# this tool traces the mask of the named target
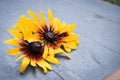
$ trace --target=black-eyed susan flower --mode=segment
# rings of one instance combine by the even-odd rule
[[[29,29],[31,27],[33,33],[34,33],[36,34],[32,34],[33,38],[38,40],[42,40],[40,41],[45,42],[45,46],[46,45],[50,48],[51,48],[57,52],[61,52],[65,54],[68,58],[70,58],[69,54],[65,53],[66,50],[68,52],[72,51],[70,50],[73,49],[77,49],[77,44],[79,44],[78,38],[79,36],[72,32],[76,26],[76,24],[65,24],[65,23],[60,21],[59,19],[55,18],[53,18],[52,12],[49,8],[48,13],[48,22],[49,22],[47,26],[47,24],[44,16],[42,12],[42,11],[39,10],[39,15],[40,13],[41,20],[37,17],[35,13],[29,10],[27,10],[28,14],[31,16],[34,21],[30,20],[32,19],[27,18],[24,16],[21,17],[21,21],[19,22],[23,23],[28,24],[26,23],[31,23],[31,25],[29,25]],[[64,52],[63,47],[65,50]],[[62,46],[63,48],[61,48]]]
[[[53,57],[55,56],[49,55],[48,54],[48,47],[44,46],[44,44],[43,44],[38,41],[29,42],[26,40],[21,40],[17,38],[12,39],[6,40],[5,39],[4,43],[16,46],[19,46],[16,48],[14,48],[7,51],[7,54],[12,55],[17,55],[19,54],[18,58],[14,61],[17,61],[23,58],[23,60],[21,64],[20,70],[18,71],[23,72],[24,72],[24,71],[27,67],[29,64],[34,67],[37,65],[43,69],[44,73],[47,73],[47,69],[52,70],[52,66],[49,65],[45,60],[46,60],[52,63],[59,64],[59,61],[58,60]]]
[[[28,40],[30,42],[33,40],[37,40],[38,42],[38,40],[44,43],[48,48],[50,53],[52,49],[52,51],[57,53],[61,52],[65,54],[68,58],[70,58],[69,53],[68,55],[65,51],[70,52],[72,48],[73,49],[77,49],[77,44],[79,44],[78,37],[80,37],[72,32],[74,29],[76,25],[77,24],[65,24],[65,23],[60,21],[59,19],[55,18],[54,19],[51,11],[49,8],[48,13],[48,20],[49,24],[47,25],[45,18],[42,12],[42,11],[39,10],[40,18],[41,16],[41,22],[39,19],[32,11],[28,10],[27,11],[29,15],[33,18],[33,20],[24,16],[25,15],[21,15],[21,19],[18,22],[17,26],[14,26],[15,30],[9,30],[9,33],[13,34],[17,37],[19,37],[21,38],[22,33],[24,35],[24,40]],[[15,35],[19,33],[18,32],[20,33],[21,31],[21,34],[17,35]],[[16,30],[17,30],[19,31],[16,32]],[[64,47],[64,50],[63,49]]]
[[[8,30],[9,33],[13,35],[14,35],[14,39],[8,40],[7,39],[4,43],[10,44],[13,45],[18,46],[18,48],[12,49],[8,51],[8,54],[12,55],[16,55],[20,53],[22,53],[16,60],[16,61],[22,58],[24,58],[21,65],[20,70],[20,72],[23,72],[29,64],[33,66],[39,65],[42,69],[43,68],[45,74],[47,72],[47,68],[50,70],[52,70],[52,68],[46,61],[56,64],[59,64],[59,61],[55,58],[55,54],[59,53],[63,53],[69,58],[71,58],[67,52],[71,52],[72,49],[77,49],[77,44],[79,44],[78,38],[79,36],[72,32],[74,29],[76,25],[77,24],[66,24],[58,19],[53,17],[51,10],[49,8],[48,13],[48,21],[49,23],[47,24],[44,16],[42,12],[42,11],[39,10],[39,12],[41,20],[31,11],[29,10],[27,10],[28,14],[33,18],[28,18],[23,15],[21,15],[21,17],[19,21],[18,20],[17,25],[13,26],[14,28],[14,30]]]

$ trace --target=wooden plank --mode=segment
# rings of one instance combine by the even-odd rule
[[[120,64],[119,65],[120,61],[120,55],[116,54],[113,53],[115,52],[112,52],[100,45],[91,40],[90,40],[87,38],[81,35],[82,38],[80,39],[81,43],[78,50],[74,51],[70,54],[72,57],[72,59],[71,60],[67,60],[67,59],[63,57],[63,58],[59,56],[57,56],[61,62],[62,67],[59,68],[59,65],[55,71],[57,72],[61,75],[63,74],[59,73],[61,71],[59,70],[66,72],[64,71],[69,70],[79,77],[82,80],[100,80],[105,76],[111,73],[115,70],[119,68]]]
[[[49,80],[47,79],[54,80],[89,80],[100,80],[105,76],[109,74],[118,68],[119,68],[120,64],[120,52],[120,47],[119,49],[120,41],[119,33],[120,29],[119,27],[120,25],[120,18],[119,13],[120,15],[120,9],[117,7],[98,0],[88,0],[90,1],[84,0],[78,0],[74,1],[70,0],[71,1],[65,0],[61,1],[59,0],[55,0],[51,1],[47,0],[37,0],[39,1],[31,0],[25,0],[27,1],[19,0],[15,0],[9,1],[11,0],[4,1],[6,0],[1,0],[0,3],[0,10],[2,10],[0,14],[0,33],[1,31],[0,38],[0,52],[1,50],[0,59],[0,64],[3,66],[0,66],[0,70],[1,70],[0,74],[0,78],[4,80],[20,80],[20,79],[24,80],[28,79],[31,80],[35,79],[36,80],[42,79],[43,80]],[[76,27],[75,33],[81,35],[80,41],[81,43],[78,48],[78,50],[71,52],[72,60],[69,60],[64,57],[57,56],[57,58],[61,61],[61,65],[53,65],[54,71],[49,72],[46,76],[40,71],[37,68],[35,74],[29,67],[27,71],[24,75],[20,75],[18,72],[19,67],[20,63],[15,63],[13,62],[15,58],[7,55],[5,53],[11,46],[2,44],[3,40],[7,39],[12,37],[6,32],[6,31],[12,27],[16,22],[19,18],[21,14],[26,14],[24,15],[28,16],[26,12],[25,11],[26,9],[30,9],[36,12],[37,13],[38,8],[42,9],[45,14],[46,19],[47,17],[47,9],[49,8],[53,10],[54,16],[55,16],[68,23],[76,23],[77,25],[77,29]],[[4,6],[9,4],[9,7]]]
[[[0,35],[0,39],[1,37],[0,41],[1,45],[0,43],[0,52],[1,50],[0,59],[0,66],[1,64],[0,69],[1,72],[0,73],[0,78],[4,80],[21,80],[19,79],[25,80],[29,80],[27,79],[32,80],[41,80],[39,79],[46,80],[50,80],[48,79],[55,80],[64,80],[54,72],[53,71],[49,72],[47,73],[49,74],[43,74],[43,71],[41,69],[37,68],[38,69],[33,69],[32,67],[28,67],[28,68],[25,72],[24,74],[20,74],[19,71],[19,69],[21,61],[17,62],[18,63],[14,62],[14,61],[17,56],[15,57],[7,55],[6,52],[8,49],[12,48],[12,46],[2,44],[4,40],[10,38],[10,35],[5,32],[3,31],[5,30],[0,29],[1,34]],[[3,35],[4,33],[4,37]]]
[[[65,9],[67,10],[62,12],[66,13],[70,13],[68,14],[64,14],[62,15],[62,19],[68,22],[69,23],[74,23],[74,21],[77,25],[77,28],[79,28],[74,31],[78,34],[83,34],[88,37],[92,40],[102,45],[112,51],[118,54],[120,54],[120,47],[119,49],[120,41],[120,36],[119,38],[120,30],[120,23],[119,25],[120,17],[119,19],[113,18],[110,17],[115,17],[119,16],[115,14],[120,14],[120,9],[112,6],[114,8],[110,8],[109,10],[111,11],[113,10],[112,14],[109,14],[108,7],[107,6],[109,5],[104,5],[104,7],[100,8],[102,7],[97,7],[97,9],[94,9],[95,5],[96,4],[89,4],[91,5],[90,7],[88,3],[87,2],[89,9],[89,10],[84,7],[84,5],[75,5],[75,3],[78,4],[80,3],[75,2],[71,3],[70,5],[73,5],[67,9]],[[107,14],[108,14],[108,16],[104,15]],[[100,5],[102,5],[101,2]],[[71,10],[68,9],[70,8]],[[106,10],[105,12],[103,11]],[[72,15],[74,16],[69,16]],[[97,4],[99,4],[98,2]],[[109,7],[111,7],[110,5]]]

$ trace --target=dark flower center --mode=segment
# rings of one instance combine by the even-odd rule
[[[42,53],[44,51],[41,52],[42,48],[43,48],[42,44],[38,41],[34,42],[31,42],[28,46],[28,50],[29,48],[30,52],[36,53]]]
[[[38,60],[42,59],[42,56],[44,52],[44,45],[41,45],[43,44],[38,41],[33,42],[29,43],[28,41],[25,41],[19,45],[21,45],[21,50],[25,55],[31,59]]]
[[[47,32],[45,35],[45,36],[48,41],[52,41],[54,37],[54,34],[51,32]]]

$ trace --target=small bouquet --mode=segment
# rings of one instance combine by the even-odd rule
[[[52,67],[48,62],[55,64],[60,64],[59,60],[56,57],[55,59],[55,55],[62,53],[63,54],[68,58],[70,59],[71,58],[69,54],[70,53],[72,49],[77,49],[77,45],[79,44],[78,38],[80,37],[71,31],[75,30],[76,24],[66,24],[65,22],[61,22],[58,18],[53,18],[52,12],[49,8],[48,10],[48,25],[47,23],[44,16],[42,11],[40,9],[39,11],[40,19],[37,17],[35,13],[29,10],[27,10],[27,12],[30,16],[32,18],[28,18],[23,15],[21,15],[20,20],[18,20],[17,24],[13,26],[15,28],[11,30],[8,30],[9,33],[13,35],[13,38],[8,40],[5,40],[4,43],[9,44],[14,46],[18,46],[15,48],[11,49],[7,51],[7,54],[12,55],[19,55],[15,61],[17,61],[21,59],[23,59],[21,63],[20,69],[19,70],[21,73],[24,72],[28,65],[30,65],[34,67],[38,66],[43,69],[43,72],[46,73],[47,73],[48,70],[52,70]]]

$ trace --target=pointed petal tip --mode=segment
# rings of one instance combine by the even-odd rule
[[[46,73],[44,70],[44,74],[47,74],[47,70]]]
[[[39,10],[37,11],[41,13],[43,11],[41,9],[37,9]]]
[[[8,41],[6,39],[4,42],[3,40],[3,44],[7,44]]]
[[[72,25],[77,26],[75,23]]]
[[[71,60],[71,56],[67,56],[69,60],[70,58]]]
[[[19,71],[21,74],[25,72],[24,71],[20,69],[19,70]]]
[[[26,17],[24,15],[20,15],[20,18],[23,19]]]
[[[48,8],[48,14],[52,14],[52,12],[50,8]]]
[[[30,12],[29,8],[28,10],[27,8],[26,12]]]
[[[30,59],[29,59],[26,57],[25,57],[22,62],[19,70],[20,73],[24,72],[28,66],[30,61]]]
[[[48,11],[51,11],[50,7],[49,9],[48,7]]]
[[[51,67],[49,67],[49,70],[52,71],[54,69]]]
[[[28,9],[25,11],[29,14],[33,13],[32,12],[32,11]]]
[[[60,62],[57,62],[56,65],[60,65]]]

